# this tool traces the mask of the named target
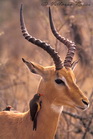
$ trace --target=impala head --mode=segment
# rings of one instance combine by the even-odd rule
[[[77,62],[72,62],[76,47],[76,46],[74,43],[74,42],[68,40],[63,37],[60,36],[56,30],[53,24],[50,7],[49,10],[49,14],[50,26],[53,33],[56,38],[68,47],[68,51],[65,59],[63,63],[58,53],[54,50],[56,49],[53,48],[48,44],[31,36],[28,32],[25,26],[25,25],[22,12],[22,6],[21,4],[20,13],[20,17],[21,29],[24,37],[30,42],[45,50],[52,58],[54,62],[54,66],[44,67],[38,64],[31,62],[29,62],[24,59],[22,59],[23,61],[28,67],[32,73],[39,74],[42,78],[40,83],[39,88],[40,93],[45,93],[44,95],[49,98],[47,100],[58,105],[67,105],[73,107],[77,107],[84,110],[85,109],[88,107],[89,102],[87,98],[77,85],[76,83],[76,79],[73,70]]]

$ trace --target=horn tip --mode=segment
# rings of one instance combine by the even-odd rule
[[[20,11],[24,10],[23,9],[23,4],[21,2]]]

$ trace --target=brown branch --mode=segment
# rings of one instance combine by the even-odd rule
[[[86,115],[86,117],[82,117],[78,115],[70,113],[71,112],[63,111],[63,115],[64,114],[68,115],[76,119],[79,119],[81,122],[84,128],[86,129],[83,135],[82,139],[85,139],[87,132],[88,132],[93,135],[93,131],[91,131],[90,125],[91,125],[93,118],[93,113],[90,113],[88,118]],[[86,121],[87,119],[88,123]]]
[[[85,130],[85,134],[84,132],[82,139],[85,139],[88,131],[90,130],[90,126],[92,122],[93,118],[93,113],[89,121]]]
[[[71,113],[66,111],[62,111],[63,114],[66,114],[76,119],[83,120],[85,120],[89,118],[82,117],[78,115],[74,114]]]

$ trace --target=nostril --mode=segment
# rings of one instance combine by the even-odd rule
[[[88,102],[87,102],[83,100],[82,101],[83,103],[88,106]]]

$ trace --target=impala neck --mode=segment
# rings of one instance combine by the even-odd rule
[[[36,131],[33,131],[33,124],[30,118],[30,113],[28,112],[26,113],[24,119],[25,117],[25,125],[29,125],[25,127],[27,127],[29,128],[25,130],[28,130],[29,139],[31,137],[33,139],[54,139],[56,132],[59,120],[62,110],[62,106],[58,106],[53,103],[53,99],[54,99],[52,96],[52,100],[48,98],[50,97],[45,93],[43,97],[42,95],[40,98],[42,102],[42,106],[37,118],[37,127]],[[43,93],[43,91],[39,90],[38,91],[38,92]],[[30,129],[32,130],[29,130]]]
[[[45,95],[41,97],[42,103],[42,107],[39,113],[37,123],[37,129],[34,135],[35,137],[35,139],[38,139],[38,137],[41,139],[53,139],[56,133],[57,127],[59,120],[62,110],[63,107],[62,106],[58,106],[54,104],[55,97],[53,96],[51,96],[51,92],[46,92],[46,88],[45,90],[41,87],[40,86],[37,92],[37,93],[41,93]]]
[[[38,139],[38,137],[41,139],[53,139],[55,135],[58,123],[62,109],[62,107],[55,106],[54,104],[50,104],[48,100],[46,99],[48,98],[42,97],[42,107],[39,113],[37,123],[37,129],[38,130],[34,131],[34,135],[35,139]]]

